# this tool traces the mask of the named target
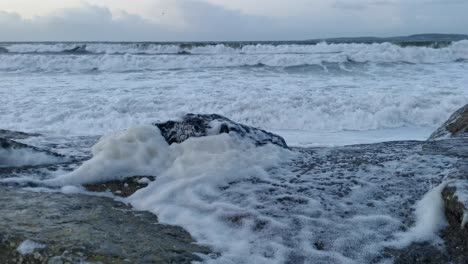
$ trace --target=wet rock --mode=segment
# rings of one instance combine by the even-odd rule
[[[40,134],[32,133],[28,133],[15,131],[0,129],[0,138],[13,139],[27,139],[25,138],[40,136]]]
[[[5,138],[0,138],[0,148],[5,149],[10,149],[17,148],[15,149],[25,148],[29,148],[33,149],[34,148],[27,145],[22,143],[21,143]]]
[[[468,198],[468,184],[462,184],[468,180],[468,138],[462,138],[456,137],[454,138],[427,142],[422,145],[422,153],[454,157],[459,158],[454,169],[447,177],[450,182],[442,192],[442,196],[445,210],[444,211],[448,226],[439,233],[444,242],[444,248],[439,248],[434,246],[429,243],[414,243],[403,249],[386,249],[385,254],[394,258],[396,264],[425,263],[431,264],[439,263],[468,264],[468,228],[462,226],[463,219],[465,215],[467,201],[462,200],[457,196],[461,194]]]
[[[150,213],[135,211],[123,204],[107,198],[81,195],[67,195],[56,193],[38,193],[21,191],[14,189],[0,187],[0,254],[0,263],[110,263],[189,263],[201,259],[194,253],[209,254],[210,249],[195,244],[189,233],[179,227],[159,224],[156,216]],[[27,239],[45,245],[45,248],[37,248],[28,254],[22,254],[17,250],[19,245]]]
[[[35,152],[40,152],[57,157],[65,157],[62,155],[51,151],[45,150],[43,150],[36,147],[25,144],[9,139],[0,137],[0,149],[7,149],[5,150],[12,149],[28,149]]]
[[[86,49],[87,46],[85,45],[79,45],[73,48],[64,50],[63,52],[66,53],[71,53],[76,54],[76,53],[80,54],[83,53],[87,53],[88,51]]]
[[[456,188],[450,185],[444,189],[442,193],[445,209],[445,214],[448,224],[448,225],[445,229],[441,231],[440,236],[444,240],[445,246],[444,248],[438,248],[428,243],[414,243],[406,248],[400,250],[390,249],[386,249],[386,254],[395,257],[395,264],[416,264],[420,263],[431,264],[445,263],[460,264],[464,264],[468,263],[468,230],[466,227],[462,227],[462,223],[466,208],[456,195]]]
[[[450,257],[450,261],[455,264],[468,263],[468,229],[461,224],[465,215],[466,209],[463,202],[460,201],[456,195],[456,187],[449,186],[444,189],[442,193],[445,209],[445,215],[448,222],[449,226],[442,231],[441,236],[444,240],[446,244],[446,249],[447,253]]]
[[[391,249],[387,249],[385,253],[386,257],[392,256],[394,259],[394,264],[433,264],[450,263],[449,258],[446,253],[434,246],[429,243],[414,243],[402,250]]]
[[[435,140],[443,138],[451,137],[468,136],[468,104],[458,110],[453,114],[451,115],[449,119],[430,136],[429,140]]]
[[[468,158],[468,138],[462,137],[458,138],[444,139],[429,141],[425,142],[422,146],[422,151],[426,154],[441,155],[454,157],[459,158]]]
[[[13,173],[14,170],[19,169],[23,170],[39,166],[46,166],[66,162],[70,159],[60,154],[47,150],[42,149],[32,146],[27,145],[16,141],[5,138],[0,138],[0,174],[4,174]]]
[[[155,180],[155,176],[133,176],[135,177],[130,177],[120,181],[111,181],[103,183],[93,184],[89,184],[83,185],[87,190],[93,192],[106,192],[110,191],[115,195],[123,197],[128,197],[134,193],[138,190],[147,186],[150,182]]]
[[[180,51],[176,54],[181,55],[191,55],[191,53],[187,51],[183,50],[181,51]]]
[[[169,121],[162,123],[158,123],[154,124],[160,129],[162,135],[169,144],[176,143],[180,143],[191,137],[200,137],[225,133],[232,134],[247,139],[251,140],[257,145],[264,145],[270,143],[286,148],[288,147],[284,139],[281,137],[272,133],[256,128],[249,126],[236,123],[225,117],[215,114],[187,114],[179,121]]]

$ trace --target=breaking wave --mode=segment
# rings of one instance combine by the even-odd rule
[[[389,43],[361,44],[333,44],[321,43],[314,45],[286,44],[276,45],[267,44],[245,45],[234,46],[225,44],[202,45],[127,43],[123,44],[113,43],[92,43],[84,44],[68,43],[46,44],[19,44],[3,45],[0,49],[1,56],[0,71],[62,71],[66,72],[95,70],[117,72],[148,70],[157,70],[226,67],[256,66],[261,65],[273,67],[290,67],[304,65],[320,65],[328,63],[410,63],[414,64],[460,62],[468,60],[468,41],[459,41],[442,48],[424,47],[404,47]]]
[[[14,167],[31,166],[41,165],[48,164],[53,164],[64,160],[60,157],[51,155],[45,152],[40,152],[35,150],[31,148],[4,148],[0,147],[0,168]]]

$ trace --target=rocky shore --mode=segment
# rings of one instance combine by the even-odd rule
[[[9,264],[20,263],[115,263],[189,263],[195,260],[200,260],[196,253],[210,253],[209,249],[195,244],[190,235],[180,227],[159,224],[156,216],[146,212],[136,212],[126,205],[108,198],[74,194],[70,195],[58,193],[42,193],[26,191],[20,191],[8,188],[0,187],[0,247],[1,263]],[[20,248],[25,244],[24,250]]]
[[[99,196],[86,195],[64,190],[41,192],[22,189],[32,187],[31,183],[22,184],[5,182],[0,183],[0,259],[5,263],[111,263],[188,263],[201,260],[200,255],[216,257],[210,248],[196,244],[189,233],[180,227],[160,224],[156,215],[133,210],[130,206],[109,197],[128,197],[158,178],[153,176],[134,176],[121,180],[84,185],[85,190],[95,193]],[[315,149],[290,148],[304,156],[313,157],[294,164],[298,176],[296,181],[300,181],[300,176],[313,175],[314,171],[334,171],[338,168],[350,171],[358,171],[368,164],[378,167],[390,160],[400,163],[402,152],[413,148],[418,154],[454,158],[458,159],[452,171],[443,181],[447,183],[442,192],[444,211],[447,225],[439,234],[445,243],[441,248],[428,242],[413,243],[404,248],[387,248],[375,262],[390,258],[398,264],[423,263],[468,263],[468,229],[465,225],[468,221],[468,118],[468,105],[455,113],[449,120],[433,133],[427,142],[406,141],[328,148],[325,155],[318,155]],[[226,133],[250,140],[259,145],[270,143],[289,149],[284,139],[266,131],[239,124],[219,115],[192,115],[186,116],[181,120],[155,124],[169,144],[179,143],[191,137],[201,137],[215,134]],[[0,130],[1,149],[27,149],[55,157],[62,157],[51,151],[29,146],[16,141],[37,135]],[[346,196],[355,181],[359,181],[358,177],[341,178],[337,177],[328,186],[335,186],[337,197]],[[8,179],[14,173],[36,173],[35,169],[30,167],[10,167],[0,158],[0,179]],[[409,198],[405,203],[397,205],[408,227],[414,224],[412,204],[417,202]],[[392,176],[403,181],[411,181],[412,173],[405,174],[398,171]],[[326,250],[328,245],[320,241],[316,241],[317,250]],[[382,184],[383,191],[394,191],[395,186]],[[278,206],[290,203],[302,203],[294,200],[280,200]],[[42,164],[39,169],[56,168],[55,164]],[[305,184],[300,192],[310,192]],[[77,159],[69,159],[72,164]],[[376,206],[370,202],[366,206]]]
[[[440,232],[440,236],[445,241],[445,246],[442,250],[434,247],[428,243],[415,243],[402,250],[392,252],[396,258],[395,263],[401,264],[422,263],[445,263],[464,264],[468,263],[468,230],[466,226],[468,218],[468,116],[468,104],[458,110],[440,127],[432,134],[425,145],[423,145],[423,150],[429,153],[434,153],[447,156],[451,156],[459,158],[454,172],[447,177],[448,184],[442,191],[442,196],[445,216],[448,224],[447,227]]]

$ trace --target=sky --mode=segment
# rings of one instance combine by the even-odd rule
[[[424,33],[455,33],[468,34],[468,0],[0,0],[0,41],[198,41],[273,40],[298,40],[335,37],[370,36],[391,36]]]

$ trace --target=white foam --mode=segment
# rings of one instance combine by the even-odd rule
[[[429,241],[435,243],[443,243],[438,235],[439,231],[448,225],[444,211],[444,204],[441,193],[449,182],[445,182],[427,192],[424,196],[415,206],[415,224],[407,232],[396,234],[397,240],[391,244],[398,247],[404,247],[413,242],[420,242]]]
[[[468,211],[466,210],[464,210],[462,219],[460,228],[463,229],[464,229],[466,225],[468,222]]]
[[[145,177],[138,179],[137,183],[138,182],[140,184],[149,184],[151,181],[149,178]]]
[[[129,200],[136,209],[148,210],[158,215],[159,219],[164,222],[181,225],[192,230],[202,243],[208,243],[212,245],[219,245],[215,248],[223,251],[223,259],[236,259],[244,262],[248,260],[262,263],[268,260],[257,253],[246,256],[244,253],[250,251],[263,251],[264,248],[251,248],[252,238],[247,229],[238,229],[230,227],[218,218],[225,218],[232,214],[235,218],[235,212],[247,213],[243,208],[217,200],[216,197],[223,194],[218,188],[231,181],[242,181],[257,177],[260,181],[262,177],[268,177],[265,169],[278,163],[287,155],[287,151],[271,145],[257,148],[250,144],[237,141],[226,134],[201,138],[192,138],[181,144],[171,145],[171,150],[176,157],[170,167],[158,176],[157,181],[133,195]],[[210,226],[211,231],[201,228],[201,225]],[[282,245],[277,244],[278,250],[281,251]]]
[[[236,47],[223,44],[207,45],[188,45],[166,44],[136,43],[82,43],[28,44],[26,43],[5,45],[9,52],[23,53],[46,52],[61,52],[66,50],[70,50],[76,47],[86,45],[86,50],[93,53],[122,54],[128,53],[133,54],[176,54],[185,51],[195,54],[305,54],[329,54],[345,52],[348,54],[355,54],[369,58],[399,58],[419,61],[423,58],[428,58],[432,56],[434,61],[441,58],[460,58],[455,55],[466,56],[467,40],[455,42],[447,47],[438,49],[429,47],[403,47],[389,43],[361,44],[352,43],[330,44],[324,42],[312,45],[308,44],[282,44],[278,45],[264,44],[242,45]]]
[[[0,148],[0,167],[7,167],[32,166],[46,164],[52,164],[57,162],[61,160],[60,158],[41,152],[25,148],[17,149],[19,148],[12,148],[6,149]]]
[[[36,71],[55,72],[76,72],[94,70],[109,72],[118,72],[150,70],[207,68],[220,67],[254,66],[260,64],[273,67],[287,67],[305,65],[322,65],[328,63],[345,63],[350,61],[362,63],[447,63],[468,59],[468,41],[458,41],[447,47],[438,49],[425,47],[402,47],[388,43],[376,44],[331,44],[321,43],[317,45],[247,45],[239,49],[232,48],[222,45],[193,47],[188,50],[198,55],[181,56],[176,53],[186,49],[173,45],[159,45],[141,46],[118,44],[87,44],[87,51],[98,53],[100,55],[77,55],[45,56],[41,54],[1,54],[0,71],[32,72]],[[59,44],[54,45],[38,44],[24,44],[14,45],[6,48],[20,52],[55,52],[83,44]],[[147,53],[151,55],[141,55],[140,52]]]
[[[0,94],[4,99],[0,107],[2,114],[0,118],[3,128],[12,130],[42,132],[49,135],[67,136],[72,135],[101,135],[133,126],[171,119],[185,113],[218,113],[238,122],[269,130],[291,130],[323,134],[346,131],[382,130],[396,128],[423,128],[425,132],[433,130],[444,122],[450,114],[468,101],[468,90],[463,88],[467,80],[468,63],[455,63],[446,65],[405,65],[386,67],[367,67],[361,70],[355,69],[352,74],[336,74],[314,73],[294,74],[264,70],[220,70],[171,72],[82,75],[54,74],[0,75],[7,88],[14,88],[14,94],[6,91]],[[339,141],[347,144],[345,135]],[[388,131],[397,137],[400,132]],[[412,139],[426,137],[430,134],[425,134]]]
[[[181,46],[152,44],[145,45],[131,44],[87,43],[87,49],[105,53],[84,55],[44,54],[0,54],[0,77],[5,88],[0,91],[0,107],[2,128],[20,131],[30,131],[59,136],[81,135],[101,135],[139,125],[172,119],[186,113],[218,113],[238,122],[272,131],[297,131],[304,140],[291,137],[292,144],[300,141],[310,145],[323,142],[337,132],[339,144],[366,143],[365,136],[356,141],[353,132],[368,131],[383,131],[382,137],[372,138],[370,142],[391,139],[420,139],[430,135],[424,131],[430,131],[441,125],[454,111],[468,101],[468,90],[464,88],[468,80],[468,63],[454,61],[466,57],[468,41],[461,41],[440,49],[421,47],[401,47],[387,43],[379,44],[259,45],[247,45],[237,49],[222,45],[191,47],[191,51],[200,55],[177,55],[168,53],[178,52]],[[68,49],[81,43],[63,44],[54,47],[44,44],[23,44],[8,46],[23,50]],[[158,48],[154,55],[140,55],[135,53]],[[255,65],[259,63],[275,67],[236,67],[243,65]],[[367,63],[347,63],[349,58]],[[302,64],[315,64],[307,67],[288,67]],[[119,50],[126,54],[112,55]],[[420,134],[411,133],[418,130]]]
[[[24,241],[18,246],[17,251],[23,255],[31,254],[32,253],[37,249],[42,249],[46,247],[46,245],[28,239]]]
[[[160,133],[159,129],[154,126],[146,126],[132,128],[124,132],[103,137],[92,147],[92,159],[85,162],[77,169],[70,173],[48,182],[51,183],[64,183],[72,185],[101,182],[122,179],[129,176],[142,175],[156,175],[169,166],[172,157],[168,151],[168,145]]]
[[[437,238],[434,234],[440,226],[440,186],[425,195],[417,205],[415,227],[405,234],[398,233],[403,225],[401,216],[411,204],[414,198],[419,199],[428,188],[427,182],[439,182],[455,159],[419,155],[420,145],[394,146],[397,150],[376,147],[377,152],[362,153],[362,158],[372,160],[359,164],[355,151],[363,150],[358,147],[345,147],[338,151],[331,149],[317,149],[309,153],[295,152],[270,145],[256,147],[248,141],[225,134],[189,139],[179,144],[167,145],[156,127],[144,125],[102,138],[93,149],[93,157],[72,173],[47,182],[64,186],[60,191],[66,193],[86,193],[81,189],[70,185],[124,178],[145,172],[157,176],[156,180],[123,201],[131,203],[134,208],[155,213],[161,223],[180,225],[189,231],[199,243],[210,245],[215,252],[221,252],[221,257],[204,260],[208,263],[278,263],[299,261],[323,263],[367,263],[379,255],[386,246],[400,246],[404,243]]]
[[[84,192],[84,188],[71,185],[69,185],[61,187],[60,191],[64,194],[77,194],[82,193]]]

